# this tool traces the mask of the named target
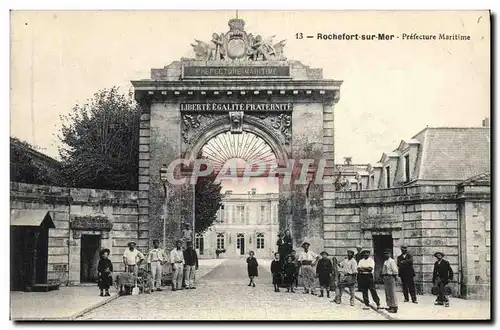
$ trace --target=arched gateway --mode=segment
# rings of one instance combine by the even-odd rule
[[[323,80],[322,69],[312,69],[297,61],[287,61],[283,54],[284,41],[274,43],[270,40],[245,32],[243,19],[233,19],[228,22],[230,30],[225,34],[213,34],[211,42],[207,43],[197,40],[192,46],[197,58],[177,61],[161,69],[151,69],[151,78],[132,82],[135,89],[135,96],[142,108],[140,139],[140,167],[139,171],[140,227],[148,232],[148,237],[141,237],[142,245],[148,244],[148,240],[162,239],[167,246],[172,246],[175,237],[179,237],[182,223],[191,223],[193,218],[193,187],[189,182],[179,185],[164,183],[159,172],[163,166],[181,158],[193,160],[208,142],[220,134],[239,134],[258,137],[267,143],[280,167],[290,167],[290,160],[313,159],[323,159],[325,167],[323,174],[324,179],[334,178],[334,105],[339,99],[341,81]],[[283,181],[280,185],[280,202],[279,215],[280,229],[290,228],[296,244],[306,239],[317,249],[323,248],[323,227],[333,222],[334,192],[333,184],[289,184]],[[184,173],[188,172],[190,166],[184,166]]]

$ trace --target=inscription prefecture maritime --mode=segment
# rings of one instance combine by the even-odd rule
[[[398,35],[382,33],[372,34],[356,34],[342,33],[336,34],[334,33],[330,34],[318,33],[315,35],[307,35],[305,38],[311,39],[315,38],[318,40],[345,40],[349,41],[353,40],[358,41],[387,41],[400,39],[401,40],[430,40],[459,41],[467,41],[471,40],[470,35],[438,33],[434,34],[405,33]],[[296,39],[304,39],[303,33],[296,33]]]
[[[180,111],[292,111],[292,103],[180,103]]]
[[[289,66],[236,66],[232,67],[212,66],[185,66],[183,69],[184,78],[195,77],[227,77],[231,76],[244,77],[252,77],[256,76],[261,77],[286,77],[290,75],[290,71]]]

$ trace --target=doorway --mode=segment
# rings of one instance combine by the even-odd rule
[[[373,245],[373,256],[375,263],[374,275],[374,279],[376,283],[383,283],[382,279],[380,275],[384,261],[384,251],[387,249],[393,250],[393,241],[392,234],[384,234],[380,235],[372,235]]]
[[[10,269],[11,273],[10,282],[10,287],[12,291],[31,291],[36,284],[47,284],[47,278],[48,244],[48,229],[43,227],[11,226],[10,231],[11,238]]]
[[[97,267],[99,260],[99,254],[101,246],[101,235],[83,235],[81,236],[80,277],[80,282],[97,282],[98,277],[97,272]]]
[[[245,255],[245,241],[244,234],[241,233],[237,235],[237,249],[241,250],[240,251],[240,255]]]
[[[202,255],[204,254],[204,238],[202,235],[198,234],[196,234],[195,241],[195,249],[197,249],[199,250],[199,254]]]

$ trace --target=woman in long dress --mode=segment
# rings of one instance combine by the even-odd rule
[[[282,256],[280,253],[280,259],[283,265],[286,261],[286,259],[293,249],[293,242],[290,231],[288,228],[286,231],[285,229],[284,235],[282,239]]]
[[[249,255],[249,256],[246,260],[247,264],[247,268],[248,274],[250,281],[248,285],[248,286],[252,286],[255,287],[254,278],[259,276],[258,275],[258,264],[257,260],[254,256],[254,252],[250,250]]]
[[[300,272],[302,276],[304,284],[304,294],[310,293],[315,296],[314,288],[316,276],[314,267],[319,257],[317,254],[309,250],[310,244],[311,243],[305,242],[302,245],[303,251],[299,253],[297,261],[298,260],[301,264]]]
[[[112,284],[112,275],[113,267],[112,263],[108,258],[110,251],[109,249],[103,249],[100,253],[100,259],[98,265],[98,284],[100,291],[100,296],[110,296],[109,289]],[[105,294],[102,292],[105,291]]]

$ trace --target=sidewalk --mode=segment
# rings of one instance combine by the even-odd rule
[[[410,302],[403,302],[404,298],[402,292],[397,292],[396,295],[398,306],[398,313],[389,313],[385,310],[378,310],[376,311],[391,319],[398,320],[487,320],[491,319],[490,308],[490,301],[468,300],[453,297],[449,297],[450,303],[450,307],[439,306],[433,305],[437,296],[431,295],[417,295],[418,304],[414,304]],[[385,294],[384,290],[376,290],[381,302],[381,306],[386,307]],[[371,294],[369,294],[371,308],[376,310],[376,306],[372,299]],[[356,297],[362,304],[362,292],[356,292]]]
[[[101,306],[118,297],[116,290],[112,287],[110,290],[111,297],[100,297],[97,285],[92,286],[84,286],[62,287],[58,290],[46,292],[10,292],[11,307],[10,312],[10,319],[16,321],[47,320],[73,320],[84,313],[88,311]]]
[[[72,320],[117,298],[119,294],[113,286],[110,290],[111,297],[100,297],[97,284],[94,285],[90,285],[66,287],[62,287],[58,290],[47,292],[20,292],[18,291],[10,292],[11,303],[10,316],[12,320],[17,321],[46,320]],[[200,279],[228,259],[200,259],[196,278]]]

